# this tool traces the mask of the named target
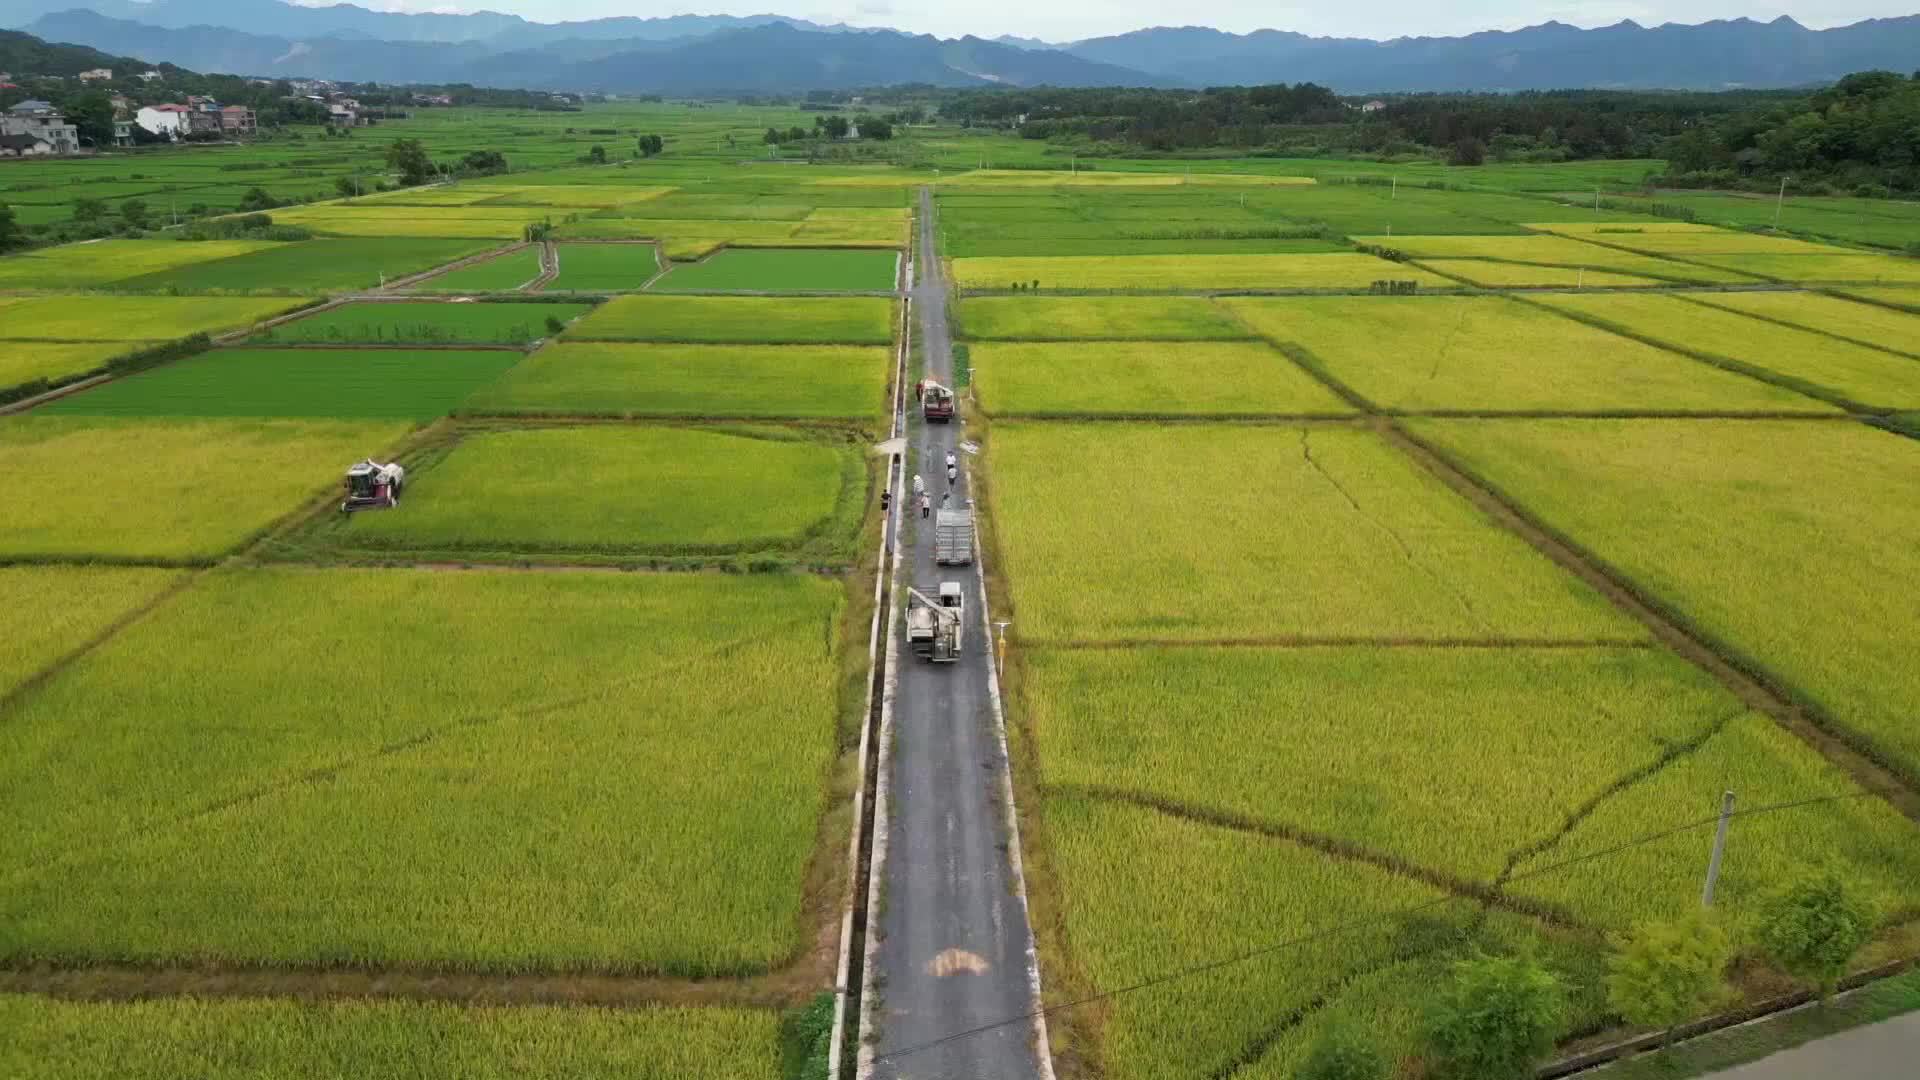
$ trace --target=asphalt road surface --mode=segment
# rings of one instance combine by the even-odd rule
[[[1709,1076],[1710,1080],[1908,1080],[1920,1075],[1920,1013],[1913,1013],[1830,1036]]]
[[[1031,933],[1009,858],[1002,795],[1007,765],[994,721],[989,686],[992,653],[977,567],[935,567],[931,521],[918,519],[918,507],[910,507],[914,543],[903,553],[894,616],[899,619],[909,583],[932,596],[941,581],[960,581],[969,609],[960,661],[933,665],[902,648],[894,708],[889,803],[884,809],[888,843],[879,927],[875,1076],[903,1080],[1027,1080],[1041,1075],[1030,1024],[1021,1022],[890,1058],[971,1028],[1021,1016],[1033,1008],[1029,976]],[[952,386],[952,359],[944,277],[935,250],[931,199],[921,191],[918,280],[913,287],[927,377]],[[968,506],[968,455],[957,448],[965,436],[959,422],[926,424],[912,408],[907,429],[914,460],[936,507],[950,489],[954,507]],[[960,459],[960,480],[949,488],[943,461],[950,450]]]

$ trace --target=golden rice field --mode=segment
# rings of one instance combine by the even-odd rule
[[[1920,356],[1920,315],[1818,293],[1800,292],[1755,292],[1747,293],[1702,293],[1690,297],[1703,303],[1848,340],[1914,356]]]
[[[15,253],[0,259],[0,289],[86,289],[185,266],[284,247],[276,242],[227,240],[192,242],[152,239],[109,239]]]
[[[1752,254],[1730,255],[1703,254],[1685,256],[1688,260],[1702,265],[1734,271],[1749,276],[1771,279],[1784,283],[1812,285],[1873,285],[1920,284],[1920,260],[1875,254]]]
[[[952,260],[952,276],[962,289],[1005,290],[1034,283],[1040,291],[1105,290],[1172,291],[1187,290],[1365,288],[1380,280],[1411,280],[1426,286],[1443,286],[1451,283],[1429,271],[1359,253],[1312,253],[1279,255],[999,257],[960,258]]]
[[[1724,422],[1544,420],[1519,422],[1421,421],[1414,429],[1708,636],[1819,708],[1853,739],[1908,777],[1920,777],[1920,734],[1910,722],[1910,706],[1920,688],[1912,658],[1920,647],[1920,614],[1885,582],[1920,572],[1915,501],[1888,495],[1920,486],[1920,443],[1860,425],[1787,421]]]
[[[1654,286],[1670,283],[1655,278],[1572,267],[1494,261],[1489,259],[1443,258],[1423,258],[1417,261],[1424,268],[1482,288],[1604,287],[1631,287]]]
[[[1829,397],[1877,406],[1910,407],[1920,404],[1920,362],[1817,333],[1762,322],[1739,313],[1690,302],[1678,296],[1609,294],[1605,295],[1543,294],[1535,302],[1647,340],[1720,360],[1789,386],[1800,386]]]
[[[0,458],[12,474],[36,477],[35,498],[17,501],[0,521],[0,559],[88,559],[205,562],[227,553],[322,493],[338,489],[340,474],[349,463],[390,447],[407,429],[396,422],[205,419],[193,420],[30,416],[7,419],[0,427]]]
[[[448,1003],[364,1000],[311,1002],[279,997],[237,1000],[170,998],[128,1002],[91,1002],[18,994],[0,995],[0,1024],[10,1035],[0,1046],[0,1073],[39,1080],[72,1080],[108,1076],[145,1080],[190,1075],[207,1080],[298,1080],[318,1076],[406,1075],[431,1080],[545,1080],[615,1073],[638,1080],[720,1080],[777,1074],[781,1054],[779,1014],[771,1010],[661,1007],[641,1009],[468,1007]]]
[[[981,410],[999,417],[1351,415],[1354,409],[1271,346],[1260,342],[1152,342],[1108,342],[982,343],[971,348],[973,379]]]
[[[1213,300],[1198,297],[981,297],[969,297],[959,303],[953,317],[958,331],[971,340],[1034,341],[1127,340],[1186,341],[1243,339],[1254,334]]]
[[[1019,640],[1027,643],[1270,640],[1286,638],[1639,640],[1645,632],[1405,458],[1372,432],[1345,426],[1107,425],[1002,422],[992,429],[993,512]],[[1111,550],[1124,534],[1124,560],[1090,559],[1085,553]]]
[[[87,643],[180,579],[180,571],[151,568],[117,568],[97,566],[0,566],[0,698]]]
[[[102,341],[135,342],[161,340],[241,328],[300,306],[300,302],[273,298],[146,296],[113,296],[103,297],[51,296],[27,299],[6,309],[6,330],[0,332],[0,337],[27,340],[94,342]]]
[[[1405,411],[1507,412],[1522,411],[1772,411],[1832,413],[1831,405],[1504,297],[1290,297],[1224,300],[1220,302],[1273,341],[1301,346],[1329,376],[1383,409]]]
[[[0,808],[11,824],[0,847],[12,875],[0,908],[0,953],[9,963],[131,963],[512,972],[605,971],[696,977],[770,971],[803,949],[803,889],[837,742],[837,620],[845,589],[830,577],[297,569],[218,570],[6,708]]]
[[[73,342],[20,341],[0,340],[0,390],[39,380],[55,380],[92,371],[114,358],[156,343],[137,341]]]

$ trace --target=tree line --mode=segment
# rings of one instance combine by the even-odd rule
[[[1665,158],[1671,165],[1659,182],[1677,186],[1764,187],[1791,176],[1790,190],[1871,195],[1920,190],[1920,76],[1880,71],[1851,74],[1825,89],[1705,92],[1541,91],[1507,94],[1402,94],[1374,101],[1342,96],[1313,82],[1197,91],[1131,88],[967,90],[949,92],[939,100],[942,115],[963,125],[1002,129],[1071,146],[1085,156],[1167,155],[1362,156],[1385,159],[1436,158],[1466,167],[1491,162],[1544,162],[1629,158]]]

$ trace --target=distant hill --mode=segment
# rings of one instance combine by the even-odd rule
[[[16,74],[72,76],[81,71],[104,67],[139,68],[143,70],[150,66],[143,61],[125,56],[116,56],[90,47],[49,42],[29,34],[16,31],[0,31],[0,70]]]
[[[490,86],[632,93],[792,92],[918,82],[942,86],[1007,85],[1202,87],[1312,81],[1347,94],[1588,88],[1713,90],[1824,84],[1852,71],[1882,68],[1904,72],[1920,64],[1920,16],[1879,19],[1816,32],[1786,18],[1646,27],[1627,21],[1589,31],[1555,21],[1519,30],[1391,40],[1313,37],[1277,29],[1235,34],[1204,27],[1159,27],[1064,44],[1011,35],[952,39],[810,22],[776,15],[627,17],[542,24],[504,13],[412,14],[376,11],[350,4],[312,7],[268,0],[0,0],[0,22],[47,39],[163,58],[198,70],[388,82],[461,81]]]
[[[173,30],[75,9],[41,17],[29,29],[41,38],[84,42],[111,51],[139,49],[195,70],[272,77],[319,77],[358,81],[464,82],[495,87],[637,93],[697,94],[726,92],[791,93],[826,87],[922,83],[941,86],[1030,85],[1044,84],[1068,86],[1180,85],[1180,79],[1128,70],[1062,52],[1028,50],[968,37],[954,41],[882,31],[847,33],[805,29],[779,22],[675,39],[556,37],[503,52],[483,41],[435,42],[368,39],[350,31],[299,39],[199,24]]]
[[[1076,42],[1063,48],[1081,57],[1207,85],[1313,81],[1347,93],[1602,88],[1728,89],[1738,87],[1781,87],[1829,82],[1851,71],[1881,68],[1907,72],[1920,62],[1920,17],[1884,18],[1816,32],[1784,16],[1763,24],[1746,18],[1647,28],[1628,20],[1589,31],[1555,21],[1510,32],[1492,31],[1451,38],[1404,38],[1387,41],[1312,37],[1269,29],[1241,35],[1199,27],[1156,28]]]

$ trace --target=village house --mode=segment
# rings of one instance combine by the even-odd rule
[[[50,153],[57,155],[76,154],[80,149],[79,136],[75,126],[66,122],[62,113],[48,102],[37,100],[28,100],[17,103],[0,118],[0,136],[24,136],[43,141],[48,144]],[[15,150],[23,150],[23,144],[17,144]],[[17,151],[13,156],[25,156]]]
[[[111,81],[113,77],[113,70],[109,68],[98,68],[79,72],[78,77],[82,82]]]
[[[145,82],[152,82],[162,78],[162,73],[156,70],[150,70],[138,74],[136,77]]]
[[[135,103],[123,94],[113,93],[109,99],[117,115],[127,115],[131,113]]]
[[[256,116],[253,109],[238,105],[221,107],[219,114],[221,130],[227,135],[239,137],[252,136],[256,131]]]
[[[189,112],[186,106],[177,104],[163,104],[139,108],[134,121],[142,128],[152,134],[176,139],[190,130],[187,119]]]
[[[113,139],[115,146],[131,146],[134,142],[133,132],[134,120],[118,117],[112,121],[114,133]]]
[[[0,158],[10,158],[51,155],[53,151],[52,145],[44,139],[37,136],[21,134],[0,135]]]
[[[1371,113],[1379,111],[1386,108],[1386,103],[1379,100],[1373,100],[1367,102],[1360,107],[1360,111],[1364,113]]]
[[[348,128],[356,126],[363,126],[365,122],[354,109],[338,103],[328,105],[328,115],[327,122],[330,127]]]

